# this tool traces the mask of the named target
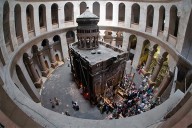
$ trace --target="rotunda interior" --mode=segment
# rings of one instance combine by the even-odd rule
[[[72,1],[54,0],[1,0],[0,3],[0,40],[0,109],[0,127],[17,128],[21,127],[34,128],[46,127],[55,128],[59,127],[64,128],[111,128],[124,127],[131,128],[135,127],[142,128],[146,127],[153,128],[188,128],[192,127],[192,31],[192,0],[128,0],[120,1],[116,0],[108,1],[103,0],[93,1],[88,0],[82,1],[70,0]]]

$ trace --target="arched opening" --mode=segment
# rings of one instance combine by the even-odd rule
[[[159,20],[158,31],[162,33],[163,33],[164,29],[165,19],[165,7],[163,6],[161,6],[159,10]]]
[[[104,37],[104,42],[110,43],[111,46],[113,39],[112,35],[112,31],[111,30],[107,30],[104,32],[104,36],[103,39]]]
[[[68,31],[66,34],[67,43],[71,43],[75,42],[75,33],[72,31]]]
[[[127,49],[129,53],[129,59],[132,60],[133,60],[134,56],[137,43],[137,37],[135,35],[131,35],[129,38],[129,40],[128,49]]]
[[[23,43],[23,34],[22,29],[21,14],[21,7],[18,3],[15,7],[14,12],[15,24],[15,28],[17,40],[19,45],[22,43]]]
[[[27,21],[27,25],[29,36],[30,37],[31,37],[35,36],[34,29],[34,13],[33,6],[32,5],[28,5],[26,11]]]
[[[152,32],[153,23],[154,11],[154,7],[151,5],[150,4],[147,8],[147,14],[146,27],[146,32]]]
[[[173,5],[170,10],[170,15],[169,30],[169,35],[171,35],[175,37],[177,37],[178,28],[179,22],[179,17],[177,15],[177,11],[178,11],[176,6],[174,5]]]
[[[183,47],[182,48],[182,53],[181,51],[182,56],[183,56],[192,63],[192,21],[191,23],[192,19],[192,9],[191,11],[188,22],[187,27],[185,34]]]
[[[88,5],[84,2],[81,2],[80,5],[80,14],[81,14],[86,10],[87,6]]]
[[[10,25],[10,19],[9,18],[10,14],[10,10],[8,1],[7,0],[4,4],[3,9],[3,26],[4,38],[8,53],[9,52],[10,52],[14,51],[11,40]]]
[[[32,53],[34,54],[38,52],[38,46],[37,45],[33,45],[32,48]]]
[[[58,26],[58,5],[54,3],[51,7],[51,15],[53,28],[57,28]]]
[[[48,60],[45,60],[45,64],[48,69],[49,69],[49,65],[47,61]]]
[[[71,21],[72,23],[73,19],[73,4],[71,2],[67,2],[64,7],[65,21],[66,22],[67,22]]]
[[[143,46],[140,59],[139,64],[140,65],[145,65],[148,57],[149,51],[150,41],[149,40],[145,40],[143,43]]]
[[[44,39],[41,44],[41,46],[45,47],[48,46],[49,46],[49,40],[48,39]]]
[[[140,6],[136,3],[132,5],[131,12],[131,24],[135,24],[138,25],[139,24],[140,16]]]
[[[120,22],[124,22],[125,20],[125,4],[124,3],[120,3],[119,6],[119,16],[118,21]]]
[[[113,6],[111,2],[108,2],[106,5],[106,20],[112,20],[113,18]]]
[[[100,17],[100,4],[98,2],[94,2],[93,5],[93,14],[98,15],[96,16]]]
[[[57,54],[55,55],[56,61],[60,61],[59,55]]]
[[[19,80],[22,85],[25,89],[29,95],[35,102],[39,102],[39,101],[35,95],[33,91],[25,77],[25,76],[22,71],[20,67],[21,66],[16,65],[15,69],[16,67],[16,73]]]
[[[46,22],[46,9],[45,5],[41,4],[39,7],[39,23],[41,31],[41,32],[45,32],[46,30],[46,25],[47,27]]]
[[[53,37],[53,41],[56,42],[61,42],[60,36],[57,35]]]

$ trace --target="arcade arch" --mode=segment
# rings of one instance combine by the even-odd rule
[[[100,4],[98,2],[94,2],[93,5],[93,14],[98,15],[96,16],[100,17]]]
[[[34,10],[32,5],[28,5],[26,9],[27,22],[27,26],[29,37],[30,38],[34,37],[35,36],[34,25]]]
[[[150,4],[147,8],[147,14],[146,27],[146,31],[148,32],[152,32],[153,23],[154,11],[154,7],[151,5]]]
[[[71,2],[67,2],[64,7],[65,21],[66,22],[73,21],[74,20],[73,17],[73,12],[74,14],[73,9],[73,4]]]
[[[17,39],[19,45],[24,42],[23,39],[22,23],[21,20],[21,6],[18,4],[17,4],[14,9],[14,13],[15,23],[15,29],[16,33],[15,31]]]
[[[41,4],[39,7],[39,23],[41,31],[42,29],[46,29],[43,31],[46,31],[47,24],[45,23],[47,23],[46,20],[46,8],[44,4]],[[41,32],[43,32],[42,30]]]
[[[165,21],[165,7],[163,6],[161,6],[159,10],[159,19],[158,32],[163,33],[164,29]]]
[[[86,10],[87,6],[88,5],[84,2],[81,2],[80,5],[80,15]]]
[[[119,14],[118,17],[119,15],[118,20],[120,22],[124,22],[125,20],[125,4],[124,3],[120,3],[119,6],[119,12],[118,10]]]
[[[106,5],[106,20],[113,20],[113,4],[110,2],[109,1]]]
[[[51,15],[53,28],[58,28],[58,6],[55,2],[53,5],[52,3],[51,10]]]
[[[134,3],[131,8],[131,24],[139,24],[140,18],[140,8],[139,4],[135,3]]]
[[[68,31],[66,34],[67,43],[73,43],[75,40],[75,33],[72,31]]]

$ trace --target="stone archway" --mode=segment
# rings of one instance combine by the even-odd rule
[[[110,2],[109,1],[106,5],[106,20],[113,20],[113,4]]]
[[[100,4],[98,2],[94,2],[93,5],[93,14],[98,15],[96,16],[100,17]]]
[[[75,19],[72,18],[74,17],[73,14],[74,13],[73,10],[73,4],[71,2],[67,2],[64,7],[65,21],[66,22],[71,22]]]

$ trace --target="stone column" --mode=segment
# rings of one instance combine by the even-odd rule
[[[28,66],[34,80],[34,84],[36,88],[41,88],[42,82],[42,80],[38,75],[34,66],[33,62],[31,58],[28,58],[27,61],[27,66]]]
[[[151,81],[154,82],[156,79],[162,66],[164,61],[166,61],[167,58],[161,57],[161,55],[158,59],[157,65],[156,65],[151,77]]]
[[[114,4],[113,6],[113,10],[112,14],[113,12],[113,17],[112,21],[114,26],[118,26],[119,12],[119,4]]]
[[[63,28],[64,26],[64,21],[65,23],[64,19],[65,21],[64,14],[64,5],[62,3],[60,6],[59,4],[58,11],[58,20],[59,28]]]
[[[173,76],[171,72],[169,71],[165,76],[160,85],[159,86],[158,92],[155,94],[155,98],[156,98],[162,95],[162,94],[166,89],[170,83],[172,79],[172,75]]]
[[[41,67],[42,76],[47,77],[47,76],[49,73],[49,71],[46,66],[44,61],[43,54],[40,50],[38,53],[38,56]]]
[[[21,10],[21,17],[22,25],[21,23],[22,27],[23,37],[24,42],[28,41],[29,39],[27,25],[26,12],[26,7],[22,7]]]
[[[153,49],[149,49],[149,53],[146,64],[144,69],[147,73],[148,71],[150,66],[154,55],[157,50],[158,49],[155,49],[151,50]]]
[[[98,24],[100,25],[104,23],[105,23],[106,19],[106,2],[104,1],[102,1],[100,5],[100,20]]]
[[[139,64],[139,61],[142,53],[143,43],[140,43],[144,41],[144,38],[142,37],[138,37],[137,40],[137,42],[134,56],[133,61],[133,65],[132,63],[133,68],[135,68],[136,69]]]
[[[46,5],[46,17],[47,29],[48,33],[50,31],[52,31],[52,24],[51,11],[51,5]]]
[[[11,35],[11,40],[12,46],[14,50],[17,49],[18,45],[16,34],[15,28],[15,24],[14,19],[15,21],[14,16],[14,10],[13,9],[15,8],[10,8],[10,14],[9,18],[10,22],[9,20],[10,24],[10,35],[11,33],[10,37]]]
[[[39,13],[38,6],[35,6],[34,9],[34,30],[35,28],[34,32],[35,30],[35,34],[36,36],[40,35],[40,31],[39,18]]]
[[[154,13],[153,22],[152,35],[157,36],[158,32],[159,20],[159,7],[158,6],[154,8]]]
[[[53,45],[49,45],[50,56],[51,60],[51,67],[53,68],[57,67],[58,64],[55,58],[54,54]]]
[[[80,14],[80,5],[79,4],[81,3],[75,3],[74,6],[74,12],[75,16],[74,14],[74,19],[73,22],[74,20],[74,25],[77,25],[76,19]]]
[[[131,5],[130,4],[126,4],[125,7],[125,27],[126,27],[130,28],[131,20]]]
[[[169,29],[170,15],[170,8],[165,8],[165,22],[163,36],[164,36],[163,39],[165,41],[167,41],[168,35],[169,37],[168,33]]]
[[[140,10],[140,17],[139,26],[139,30],[145,32],[146,28],[147,14],[147,7],[145,3],[141,3],[140,6],[141,7]]]

